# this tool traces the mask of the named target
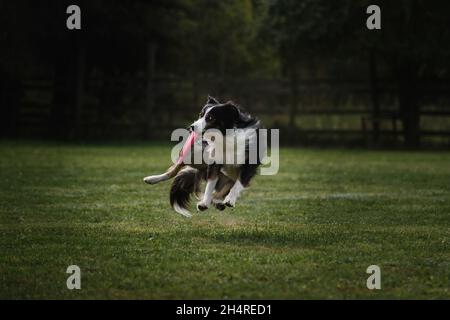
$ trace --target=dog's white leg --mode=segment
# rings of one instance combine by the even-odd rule
[[[204,194],[202,193],[196,194],[196,192],[194,195],[197,200],[200,201],[202,198],[203,200]]]
[[[243,189],[244,191],[244,187],[242,184],[238,179],[235,183],[228,194],[225,198],[223,202],[226,205],[230,207],[234,207],[237,199],[240,195]]]
[[[167,173],[163,173],[165,174],[157,175],[148,176],[143,179],[145,183],[152,184],[156,184],[156,183],[170,179],[170,175]]]
[[[209,179],[207,182],[203,198],[201,201],[197,203],[197,210],[202,211],[206,210],[209,206],[211,204],[212,198],[212,197],[218,178],[213,178],[215,179]]]

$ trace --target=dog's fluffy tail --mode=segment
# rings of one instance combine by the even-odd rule
[[[170,193],[170,203],[173,209],[184,216],[188,217],[192,216],[187,208],[189,204],[190,200],[191,194],[195,193],[199,193],[200,189],[201,177],[200,171],[194,168],[190,167],[186,167],[181,170],[177,174],[172,183]]]

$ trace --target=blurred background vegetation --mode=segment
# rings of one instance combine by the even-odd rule
[[[139,140],[168,140],[171,130],[192,123],[209,93],[221,100],[233,100],[262,119],[267,128],[281,128],[281,144],[332,145],[407,148],[435,146],[448,149],[450,142],[450,2],[441,0],[428,1],[418,0],[383,1],[347,0],[232,0],[76,1],[9,1],[1,0],[0,5],[0,75],[1,137],[9,139],[22,138],[55,139],[81,141],[118,139]],[[366,8],[372,4],[380,5],[382,14],[382,30],[366,29]],[[72,3],[81,7],[81,30],[67,30],[66,25],[66,9]]]

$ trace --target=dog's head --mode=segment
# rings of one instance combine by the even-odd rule
[[[253,120],[248,114],[244,112],[236,105],[230,101],[222,104],[216,99],[210,96],[208,96],[207,102],[200,112],[198,120],[193,123],[190,127],[190,129],[198,133],[203,133],[209,129],[218,129],[225,135],[226,129],[239,128],[243,127]]]

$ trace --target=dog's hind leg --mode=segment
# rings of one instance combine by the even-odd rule
[[[223,211],[226,207],[224,203],[223,204],[223,200],[233,186],[234,182],[234,181],[230,179],[221,173],[220,176],[218,183],[217,182],[215,193],[213,194],[213,198],[212,202],[216,209]]]
[[[195,193],[199,188],[200,183],[202,179],[202,173],[197,169],[187,166],[180,171],[173,180],[172,185],[170,191],[170,203],[173,209],[177,212],[187,217],[192,217],[188,209],[191,194]]]
[[[184,165],[185,164],[173,164],[164,174],[148,176],[143,179],[144,182],[150,184],[154,184],[171,179],[172,178],[179,172]]]

